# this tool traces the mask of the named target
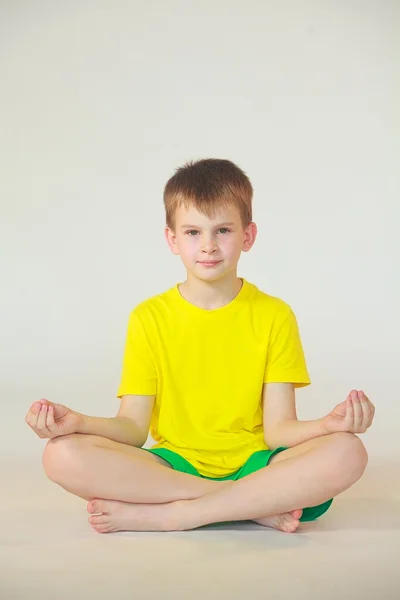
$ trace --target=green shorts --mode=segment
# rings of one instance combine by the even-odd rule
[[[241,468],[237,471],[228,476],[217,478],[209,477],[201,475],[195,467],[184,458],[178,454],[170,450],[163,448],[158,448],[142,449],[159,456],[169,463],[174,470],[190,474],[198,477],[220,481],[229,480],[238,480],[267,466],[273,456],[278,453],[288,448],[280,447],[273,450],[263,450],[253,453]],[[300,522],[310,521],[314,521],[328,510],[334,499],[330,499],[322,504],[312,507],[303,508],[303,513]]]

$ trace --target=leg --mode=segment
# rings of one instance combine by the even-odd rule
[[[136,503],[165,503],[181,499],[191,499],[221,488],[225,482],[216,482],[199,478],[188,474],[175,471],[162,458],[135,447],[119,443],[98,436],[78,434],[73,434],[56,438],[48,442],[43,457],[43,466],[48,477],[68,491],[87,500],[98,498]]]
[[[298,528],[300,521],[309,520],[310,514],[314,513],[319,511],[305,506],[306,510],[300,509],[277,515],[264,517],[257,519],[252,519],[257,523],[269,527],[273,527],[288,532],[293,532]],[[325,436],[316,438],[276,454],[269,460],[268,466],[275,464],[287,459],[296,457],[320,446],[330,441],[329,436]],[[318,506],[318,509],[326,510],[326,502]]]
[[[231,481],[223,488],[219,488],[197,498],[158,505],[129,505],[117,524],[107,515],[91,517],[91,521],[99,526],[99,531],[116,531],[121,528],[133,530],[182,530],[193,529],[210,523],[240,520],[256,520],[263,524],[269,525],[266,519],[272,516],[290,512],[302,507],[318,505],[337,495],[349,487],[360,478],[367,464],[367,453],[360,439],[356,435],[345,433],[338,433],[311,440],[277,455],[268,467],[262,469],[236,482]]]
[[[321,437],[285,451],[292,456],[277,455],[271,465],[235,483],[235,488],[230,487],[210,493],[200,498],[176,503],[181,507],[181,513],[178,523],[183,529],[197,527],[213,522],[237,520],[260,519],[270,515],[275,515],[290,512],[302,507],[319,505],[347,489],[362,476],[368,460],[367,453],[361,441],[357,436],[347,433],[338,433]]]

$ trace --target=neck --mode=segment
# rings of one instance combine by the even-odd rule
[[[186,281],[179,286],[179,291],[185,300],[199,307],[208,310],[218,309],[230,303],[238,294],[242,286],[242,281],[237,275],[236,271],[229,274],[225,277],[216,281],[204,281],[188,274]]]

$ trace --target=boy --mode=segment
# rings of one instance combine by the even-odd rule
[[[89,522],[97,532],[188,530],[215,522],[249,520],[287,532],[294,532],[301,521],[315,520],[329,508],[333,498],[360,478],[367,464],[367,453],[356,433],[365,432],[373,421],[374,407],[362,391],[353,390],[330,414],[314,421],[297,421],[294,389],[310,383],[295,315],[287,304],[237,276],[237,265],[242,251],[247,253],[254,243],[258,229],[252,219],[252,185],[243,171],[228,160],[207,159],[184,165],[168,180],[164,192],[167,242],[172,252],[181,257],[188,275],[185,282],[136,306],[130,314],[119,394],[122,403],[115,418],[89,417],[43,399],[33,404],[25,420],[41,438],[50,438],[43,456],[44,469],[50,479],[72,493],[88,500]],[[142,449],[150,429],[156,444],[150,449]]]

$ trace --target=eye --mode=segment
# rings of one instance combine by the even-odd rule
[[[221,228],[218,230],[222,233],[227,233],[231,231],[227,228]]]
[[[196,235],[199,232],[196,230],[188,230],[186,233],[187,235],[192,236]]]

